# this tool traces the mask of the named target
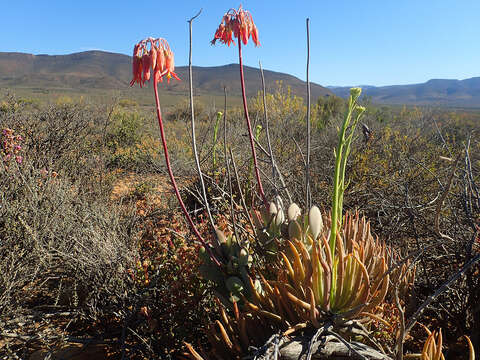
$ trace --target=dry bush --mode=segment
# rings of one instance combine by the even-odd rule
[[[111,308],[118,307],[125,295],[126,289],[130,286],[127,269],[132,267],[137,254],[134,244],[134,219],[127,207],[112,206],[109,202],[110,180],[108,174],[103,173],[104,165],[102,159],[100,125],[106,119],[85,105],[79,104],[51,106],[39,109],[14,105],[16,100],[10,97],[11,110],[0,113],[0,127],[10,127],[24,137],[23,162],[0,170],[0,313],[11,316],[20,311],[37,306],[82,310],[93,316],[108,313]]]
[[[103,199],[83,193],[81,185],[50,174],[45,175],[34,169],[28,159],[15,170],[0,174],[0,181],[2,193],[0,205],[1,270],[1,287],[0,310],[3,315],[19,308],[27,308],[38,305],[62,306],[68,308],[89,308],[95,313],[102,313],[120,299],[128,284],[127,269],[132,266],[136,253],[131,240],[128,235],[130,225],[123,220],[118,209],[113,208]]]

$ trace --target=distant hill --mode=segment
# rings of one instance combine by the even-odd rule
[[[370,97],[373,103],[390,104],[425,105],[440,106],[480,108],[480,76],[463,80],[433,79],[424,83],[407,85],[398,85],[377,87],[373,86],[363,86],[363,95]],[[329,87],[337,96],[348,97],[350,87]]]
[[[18,88],[47,89],[77,89],[81,90],[90,89],[107,89],[124,90],[128,88],[131,77],[131,57],[126,55],[99,51],[88,51],[67,55],[35,55],[22,53],[0,52],[0,87],[14,89]],[[223,86],[227,87],[229,96],[239,96],[241,92],[239,81],[239,72],[237,63],[223,66],[211,67],[193,67],[193,83],[196,94],[223,94]],[[304,97],[306,93],[306,86],[304,82],[293,76],[282,73],[264,70],[265,79],[267,90],[275,89],[275,81],[283,81],[284,86],[290,86],[293,94]],[[261,88],[261,81],[258,69],[251,67],[244,67],[247,96],[255,96]],[[183,81],[179,82],[174,81],[164,88],[168,91],[179,93],[188,93],[188,67],[181,66],[176,68],[176,72]],[[317,84],[311,83],[311,95],[314,102],[319,96],[332,95],[331,91]]]

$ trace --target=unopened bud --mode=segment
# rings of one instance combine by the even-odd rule
[[[287,212],[289,221],[296,220],[298,216],[302,215],[301,214],[301,210],[297,204],[296,203],[292,203],[289,207]]]
[[[350,89],[350,94],[353,98],[355,100],[361,95],[362,89],[358,87],[355,87]]]
[[[270,216],[272,216],[276,215],[278,211],[277,207],[274,202],[270,202],[269,207],[269,212]]]
[[[322,216],[320,211],[317,206],[312,206],[312,207],[309,212],[309,222],[310,230],[313,236],[313,239],[316,240],[316,239],[321,232],[323,228],[323,223]]]

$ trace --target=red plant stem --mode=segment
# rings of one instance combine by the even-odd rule
[[[249,117],[245,90],[244,79],[243,66],[242,57],[241,40],[239,35],[237,38],[238,43],[239,55],[239,63],[241,83],[242,95],[244,111],[248,129],[249,133],[250,142],[252,155],[254,164],[256,177],[258,185],[258,188],[266,209],[268,211],[269,207],[263,188],[260,176],[258,167],[255,147],[251,124]]]
[[[155,81],[155,74],[153,83],[156,105],[156,109],[158,121],[165,158],[167,168],[170,178],[173,187],[181,208],[183,212],[193,231],[200,242],[209,254],[210,258],[214,261],[217,266],[221,266],[219,262],[212,252],[210,246],[208,246],[196,227],[185,206],[179,192],[172,170],[169,157],[166,141],[163,124],[159,99],[157,85],[157,81]]]

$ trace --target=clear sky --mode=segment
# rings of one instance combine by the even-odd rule
[[[463,79],[480,75],[480,0],[327,0],[275,0],[243,0],[243,7],[251,12],[258,29],[261,46],[256,49],[250,41],[244,53],[244,64],[257,67],[260,59],[265,69],[289,73],[305,80],[306,49],[305,18],[310,17],[311,45],[310,80],[323,85],[380,85],[418,83],[433,78],[446,78]],[[236,47],[227,47],[218,43],[212,47],[209,42],[225,11],[230,7],[237,7],[241,2],[190,0],[165,1],[115,0],[2,0],[2,12],[0,28],[0,51],[40,54],[65,54],[94,49],[131,54],[134,43],[147,36],[166,37],[174,51],[177,65],[188,65],[188,27],[187,20],[203,8],[201,16],[194,21],[193,64],[200,66],[214,66],[238,62]]]

